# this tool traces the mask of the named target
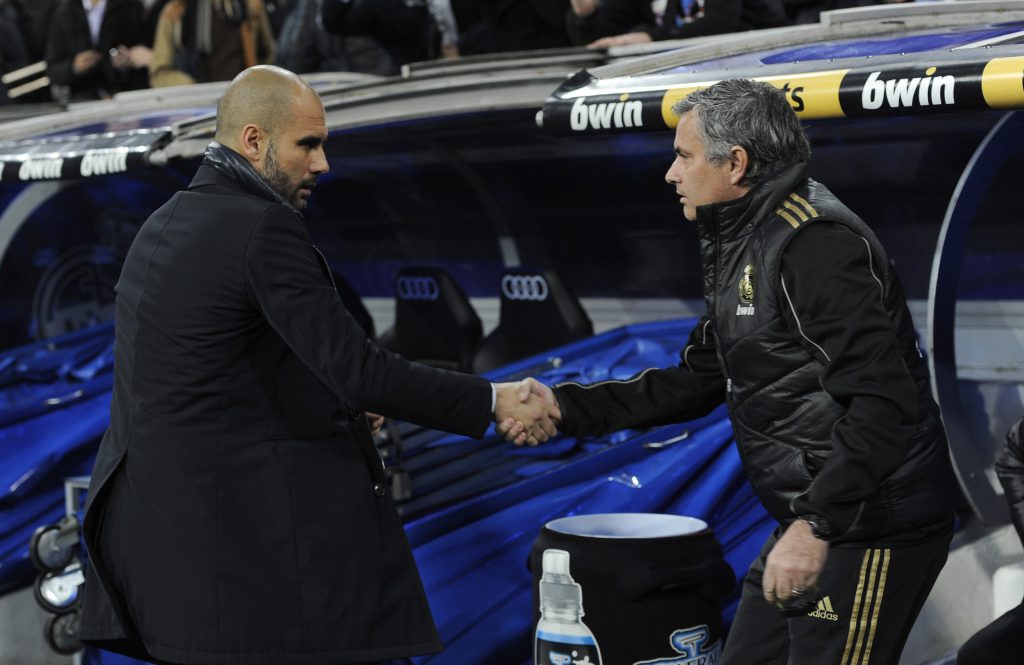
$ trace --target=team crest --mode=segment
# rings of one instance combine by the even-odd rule
[[[743,276],[738,285],[738,291],[740,303],[737,307],[736,315],[743,315],[752,316],[754,313],[753,298],[754,300],[754,285],[753,280],[755,273],[755,267],[751,264],[747,264],[743,270]]]
[[[753,303],[754,291],[753,278],[755,274],[755,267],[751,264],[744,266],[743,275],[738,286],[739,298],[741,303],[748,305]]]

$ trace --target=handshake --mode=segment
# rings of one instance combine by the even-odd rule
[[[546,441],[557,433],[557,425],[561,419],[561,413],[553,392],[549,387],[531,378],[522,381],[494,384],[496,396],[494,414],[498,433],[516,445],[527,444],[533,446]]]

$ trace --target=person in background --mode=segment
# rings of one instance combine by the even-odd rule
[[[0,0],[0,75],[9,73],[30,64],[28,52],[20,31],[21,21],[20,7],[11,0]],[[0,104],[10,103],[5,85],[0,81]]]
[[[403,0],[322,0],[321,15],[323,28],[332,34],[347,38],[360,37],[369,40],[387,53],[388,59],[383,68],[387,74],[397,74],[404,63],[432,60],[439,55],[439,41],[437,31],[428,7],[425,3],[408,3]]]
[[[279,40],[284,24],[288,17],[298,4],[297,0],[265,0],[264,7],[267,14],[273,36],[275,40]]]
[[[301,74],[310,72],[345,71],[387,76],[397,72],[397,68],[386,50],[371,37],[363,35],[346,35],[324,30],[321,25],[322,0],[292,0],[277,41],[277,65],[292,72]]]
[[[565,13],[569,7],[568,0],[450,0],[459,31],[458,52],[462,55],[567,47],[571,45],[564,24]]]
[[[147,70],[152,54],[146,43],[146,31],[143,19],[143,7],[138,0],[61,0],[52,16],[46,46],[47,74],[50,80],[54,98],[58,101],[89,100],[108,98],[118,92],[148,87]]]
[[[783,0],[652,0],[572,0],[571,12],[567,17],[567,28],[575,43],[599,48],[674,39],[679,39],[788,25],[790,21],[786,14]]]
[[[653,3],[649,0],[637,1],[611,0],[571,0],[571,7],[566,13],[566,31],[573,45],[587,45],[601,38],[631,33],[638,33],[656,25],[655,3],[663,13],[665,2]]]
[[[262,0],[170,0],[160,13],[155,34],[152,60],[149,66],[150,82],[153,87],[159,87],[216,81],[229,81],[246,68],[259,64],[274,63],[276,56],[276,45]]]
[[[565,30],[564,15],[568,7],[568,0],[426,0],[409,4],[402,0],[323,0],[323,25],[337,34],[370,36],[387,49],[396,65],[417,61],[500,52],[566,47],[571,45]]]
[[[1020,665],[1024,651],[1024,601],[1015,608],[1008,611],[970,638],[958,651],[956,665]],[[1006,436],[1006,447],[996,462],[995,469],[1009,506],[1011,518],[1019,539],[1024,547],[1024,419],[1020,419],[1010,428]]]
[[[793,23],[800,24],[819,23],[821,12],[882,4],[897,4],[914,0],[783,0],[787,14]]]
[[[45,60],[47,39],[52,17],[60,0],[4,0],[16,6],[21,17],[16,26],[21,33],[28,55],[29,63]]]

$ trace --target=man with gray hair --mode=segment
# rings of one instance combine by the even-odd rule
[[[897,662],[910,628],[947,557],[952,530],[955,487],[944,433],[900,283],[873,231],[827,189],[807,176],[811,148],[784,94],[770,84],[730,79],[693,93],[673,108],[679,119],[674,142],[675,159],[665,177],[678,194],[685,218],[698,225],[707,311],[691,333],[677,367],[648,370],[627,381],[559,385],[554,389],[562,414],[559,429],[572,436],[691,420],[727,403],[745,472],[764,506],[779,523],[745,577],[740,605],[722,656],[723,664],[862,665]]]

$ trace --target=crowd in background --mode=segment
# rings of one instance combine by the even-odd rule
[[[575,46],[600,47],[690,37],[816,21],[821,10],[871,3],[863,0],[0,0],[0,75],[20,71],[34,63],[44,62],[48,84],[30,90],[13,80],[0,90],[0,102],[53,100],[60,102],[106,98],[121,91],[198,82],[231,80],[240,70],[257,63],[274,63],[298,73],[322,71],[350,71],[384,75],[396,74],[403,63],[464,55]]]

